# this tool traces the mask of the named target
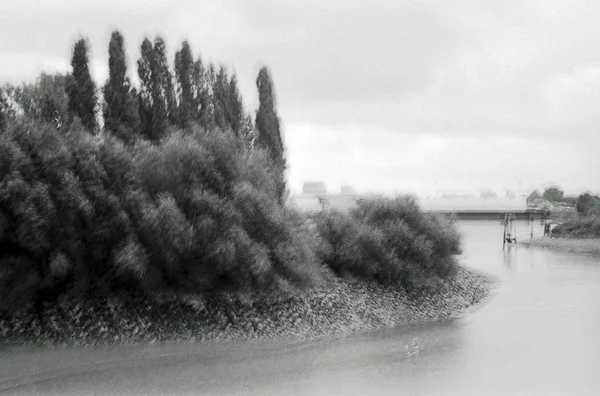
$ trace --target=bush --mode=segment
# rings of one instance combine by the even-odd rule
[[[580,218],[563,223],[559,225],[552,230],[552,235],[555,236],[567,238],[600,238],[600,216],[589,216]]]
[[[600,216],[600,197],[592,195],[588,193],[584,193],[577,198],[575,206],[578,214],[584,216]]]
[[[322,258],[337,274],[351,274],[375,279],[383,283],[399,283],[408,288],[413,288],[427,284],[428,278],[448,276],[455,267],[453,256],[460,253],[460,237],[452,222],[446,218],[423,213],[414,199],[410,197],[400,197],[393,199],[377,198],[363,201],[347,214],[332,211],[323,213],[316,217],[317,228],[320,235],[327,243],[327,248],[322,250]]]
[[[142,141],[126,146],[116,138],[96,139],[75,124],[67,131],[59,131],[51,125],[21,122],[11,124],[0,137],[0,291],[1,309],[30,306],[42,299],[54,300],[66,293],[105,297],[126,291],[158,292],[168,290],[202,292],[305,288],[318,284],[321,278],[320,269],[310,234],[300,226],[299,216],[279,204],[274,172],[264,152],[250,150],[234,137],[219,131],[194,130],[185,134],[177,132],[155,145]]]

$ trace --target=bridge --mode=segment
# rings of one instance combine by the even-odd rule
[[[545,219],[548,215],[547,210],[528,207],[526,197],[517,197],[513,198],[465,198],[453,199],[431,198],[420,199],[421,208],[427,212],[452,214],[459,219],[495,219],[502,220],[505,214],[513,214],[517,220],[536,219]]]
[[[525,196],[513,198],[457,198],[453,199],[439,198],[424,198],[418,200],[424,212],[448,214],[460,219],[502,220],[507,213],[513,214],[517,220],[538,219],[545,219],[548,213],[543,209],[528,208]],[[333,209],[345,211],[355,206],[357,201],[369,197],[364,195],[352,194],[303,194],[290,197],[290,203],[301,211],[310,212],[316,212],[326,209]]]

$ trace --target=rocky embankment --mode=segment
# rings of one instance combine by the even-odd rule
[[[164,341],[182,341],[186,342],[220,340],[271,338],[305,339],[338,336],[355,332],[362,332],[405,324],[430,321],[458,316],[468,308],[484,300],[488,295],[493,279],[485,275],[460,267],[452,278],[438,283],[427,292],[420,295],[409,295],[398,288],[360,280],[331,277],[324,287],[295,297],[263,299],[255,301],[238,297],[207,299],[200,298],[142,299],[125,302],[116,300],[89,302],[49,309],[39,316],[24,314],[8,317],[0,317],[0,339],[5,343],[29,343],[59,345],[82,345],[152,343]]]

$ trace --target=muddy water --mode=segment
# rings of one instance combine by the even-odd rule
[[[387,331],[339,340],[292,346],[272,342],[215,346],[185,345],[123,348],[119,350],[13,350],[2,353],[0,368],[8,394],[138,394],[377,395],[420,394],[447,395],[519,394],[526,395],[600,395],[600,257],[553,252],[520,246],[502,247],[502,228],[498,222],[459,222],[464,238],[463,264],[496,275],[500,281],[488,302],[455,320],[424,326]],[[519,240],[528,239],[531,231],[527,223],[521,222],[517,231]],[[534,235],[539,236],[543,229],[536,223]]]

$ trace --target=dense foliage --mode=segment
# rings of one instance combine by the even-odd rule
[[[360,202],[357,208],[351,210],[348,214],[332,211],[323,213],[316,217],[317,228],[325,243],[321,250],[324,261],[337,273],[342,274],[346,273],[376,279],[384,283],[399,283],[407,287],[412,288],[425,285],[429,279],[450,274],[454,268],[454,255],[460,253],[460,236],[449,219],[421,212],[415,200],[410,197],[398,197],[394,199],[377,198]]]
[[[143,140],[131,147],[110,136],[100,141],[76,124],[65,134],[50,125],[28,121],[12,124],[0,137],[0,291],[0,304],[5,309],[44,299],[44,293],[53,295],[74,293],[106,296],[121,291],[145,291],[168,290],[207,292],[226,290],[251,290],[286,289],[313,285],[320,280],[319,266],[310,239],[299,225],[298,216],[278,203],[277,190],[273,170],[265,153],[259,150],[250,151],[243,142],[219,131],[206,132],[199,129],[186,133],[177,132],[155,145]]]
[[[552,187],[546,188],[542,195],[545,200],[552,202],[562,202],[564,198],[564,191],[558,187]]]
[[[109,44],[109,77],[102,89],[102,114],[89,68],[88,47],[85,39],[78,40],[73,48],[70,74],[41,75],[35,83],[3,87],[0,97],[0,312],[33,306],[40,312],[43,302],[81,298],[155,294],[159,292],[195,293],[295,291],[321,283],[323,261],[339,274],[352,274],[409,287],[426,285],[428,279],[446,276],[454,267],[453,255],[459,252],[459,237],[452,225],[444,219],[423,214],[412,198],[366,200],[348,214],[323,213],[313,223],[285,205],[285,157],[274,87],[268,68],[262,68],[257,79],[259,102],[255,124],[245,111],[236,76],[194,57],[187,41],[175,54],[174,73],[169,66],[164,39],[144,40],[137,65],[140,87],[134,90],[128,77],[123,35],[114,31]]]
[[[576,204],[576,209],[578,214],[582,216],[588,216],[593,215],[600,216],[600,196],[593,195],[588,193],[585,193],[580,195],[577,199]]]
[[[131,143],[138,137],[140,126],[140,122],[138,110],[137,93],[133,87],[127,74],[127,62],[124,47],[124,37],[117,31],[112,33],[109,45],[109,77],[103,88],[104,105],[103,110],[104,127],[106,131],[118,137],[127,143]]]
[[[552,230],[552,236],[571,238],[600,238],[600,216],[586,216],[588,217],[583,217],[560,224]]]
[[[557,227],[552,230],[552,236],[567,238],[600,238],[600,197],[588,193],[584,193],[579,196],[576,201],[576,216],[572,216],[560,223]]]
[[[85,127],[92,131],[97,130],[97,106],[96,87],[95,83],[92,79],[89,68],[88,46],[86,40],[82,38],[75,43],[71,60],[72,72],[68,78],[66,90],[68,97],[68,107],[71,115],[77,116]]]
[[[280,122],[276,108],[276,101],[274,87],[269,70],[264,66],[260,71],[256,82],[259,94],[259,107],[256,115],[257,143],[269,152],[274,164],[279,168],[282,176],[286,166],[284,154],[284,149],[280,127]],[[285,181],[281,176],[278,188],[280,199],[283,200],[285,189]]]

